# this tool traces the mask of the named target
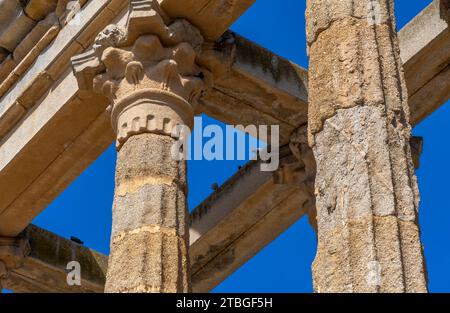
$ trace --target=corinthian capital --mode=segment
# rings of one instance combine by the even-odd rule
[[[80,89],[91,90],[104,95],[110,99],[112,112],[112,124],[117,133],[118,149],[132,135],[144,132],[153,132],[169,135],[177,124],[192,126],[194,113],[198,97],[205,88],[205,77],[209,76],[206,70],[197,65],[196,59],[202,48],[203,38],[200,32],[186,20],[170,20],[160,7],[157,0],[130,1],[130,13],[124,30],[115,25],[111,25],[98,35],[91,50],[72,59],[74,73],[78,80]]]

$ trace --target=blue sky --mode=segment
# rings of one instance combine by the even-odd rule
[[[414,130],[414,134],[425,137],[424,151],[418,173],[421,195],[420,220],[429,276],[430,290],[434,292],[450,292],[450,199],[447,194],[450,169],[448,158],[450,149],[446,144],[450,129],[450,106],[446,104]],[[34,220],[35,224],[65,237],[73,235],[82,239],[86,246],[104,253],[109,253],[109,240],[111,225],[111,210],[114,188],[115,154],[114,146],[110,148],[94,163],[39,216]],[[315,254],[315,235],[304,218],[293,226],[215,289],[216,292],[312,292],[312,287],[310,266]],[[305,1],[293,0],[260,0],[231,28],[236,32],[262,45],[280,55],[304,67],[309,66],[306,53],[304,17]],[[188,161],[189,195],[189,208],[192,209],[211,193],[211,185],[215,182],[221,184],[236,171],[238,166],[244,163],[235,161]],[[402,27],[419,12],[429,4],[432,0],[396,0],[398,27]],[[205,118],[204,124],[215,123],[212,119]]]

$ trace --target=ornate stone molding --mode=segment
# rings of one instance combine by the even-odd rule
[[[10,238],[0,237],[0,293],[1,291],[1,280],[8,276],[11,270],[19,268],[23,265],[23,259],[30,254],[30,248],[28,240],[21,238]]]
[[[274,180],[275,184],[287,184],[296,186],[310,195],[305,203],[302,204],[307,210],[309,218],[309,224],[317,231],[317,214],[315,204],[314,188],[316,171],[316,165],[312,149],[309,147],[307,137],[307,126],[305,125],[295,130],[291,135],[290,143],[280,149],[280,169],[274,173]]]
[[[405,82],[392,0],[336,0],[322,1],[307,0],[307,31],[310,59],[309,75],[308,118],[309,143],[314,153],[317,166],[315,184],[318,230],[318,245],[316,257],[312,268],[314,290],[320,292],[427,292],[427,277],[418,222],[419,194],[410,147],[411,129],[407,90]]]
[[[110,25],[97,36],[92,50],[72,58],[73,70],[81,90],[88,90],[105,95],[111,101],[112,123],[118,137],[117,145],[118,150],[130,136],[147,132],[167,135],[171,135],[173,127],[181,123],[191,127],[198,97],[208,84],[209,73],[197,64],[196,59],[202,48],[203,38],[199,31],[186,20],[171,20],[163,11],[156,0],[136,0],[130,2],[130,11],[125,30],[115,25]]]
[[[307,125],[300,127],[292,133],[289,145],[291,151],[299,163],[303,165],[304,176],[302,180],[297,182],[302,188],[302,189],[307,191],[310,195],[309,201],[305,204],[308,208],[309,222],[312,227],[317,230],[317,216],[314,190],[316,171],[316,164],[313,152],[308,143],[308,136]]]

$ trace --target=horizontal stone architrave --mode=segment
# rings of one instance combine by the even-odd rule
[[[191,213],[190,220],[190,252],[193,292],[208,292],[263,248],[306,212],[302,204],[307,201],[309,196],[298,187],[290,185],[276,184],[272,178],[272,173],[260,172],[260,162],[250,162]],[[22,235],[30,241],[31,253],[24,261],[24,266],[13,271],[11,275],[3,282],[5,287],[16,292],[103,292],[108,257],[31,224]],[[82,269],[82,283],[80,287],[66,285],[66,266],[69,261],[78,261]],[[248,214],[249,209],[252,214]]]
[[[435,111],[450,98],[450,40],[449,21],[444,20],[445,13],[442,5],[444,0],[435,0],[399,31],[399,36],[401,51],[401,57],[404,63],[405,76],[409,95],[409,103],[411,114],[411,123],[417,125]]]

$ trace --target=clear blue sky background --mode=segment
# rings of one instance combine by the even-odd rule
[[[421,194],[420,220],[429,274],[430,289],[434,292],[450,292],[450,198],[447,193],[450,170],[448,159],[450,149],[447,145],[450,132],[450,108],[448,103],[415,129],[414,134],[425,137],[425,144],[421,168],[418,172]],[[65,237],[73,235],[82,239],[86,246],[108,254],[111,223],[111,208],[114,186],[115,150],[112,146],[37,218],[34,223]],[[215,289],[216,292],[312,292],[312,287],[310,266],[315,254],[315,236],[305,218],[298,222]],[[305,11],[305,0],[259,0],[231,29],[304,67],[309,66],[306,54],[304,9]],[[233,174],[242,162],[219,161],[215,162],[199,161],[190,161],[188,165],[189,169],[189,206],[191,210],[211,193],[211,184],[215,182],[220,184]],[[419,12],[429,4],[432,0],[396,0],[398,27],[402,27]],[[207,120],[210,124],[215,121]]]

